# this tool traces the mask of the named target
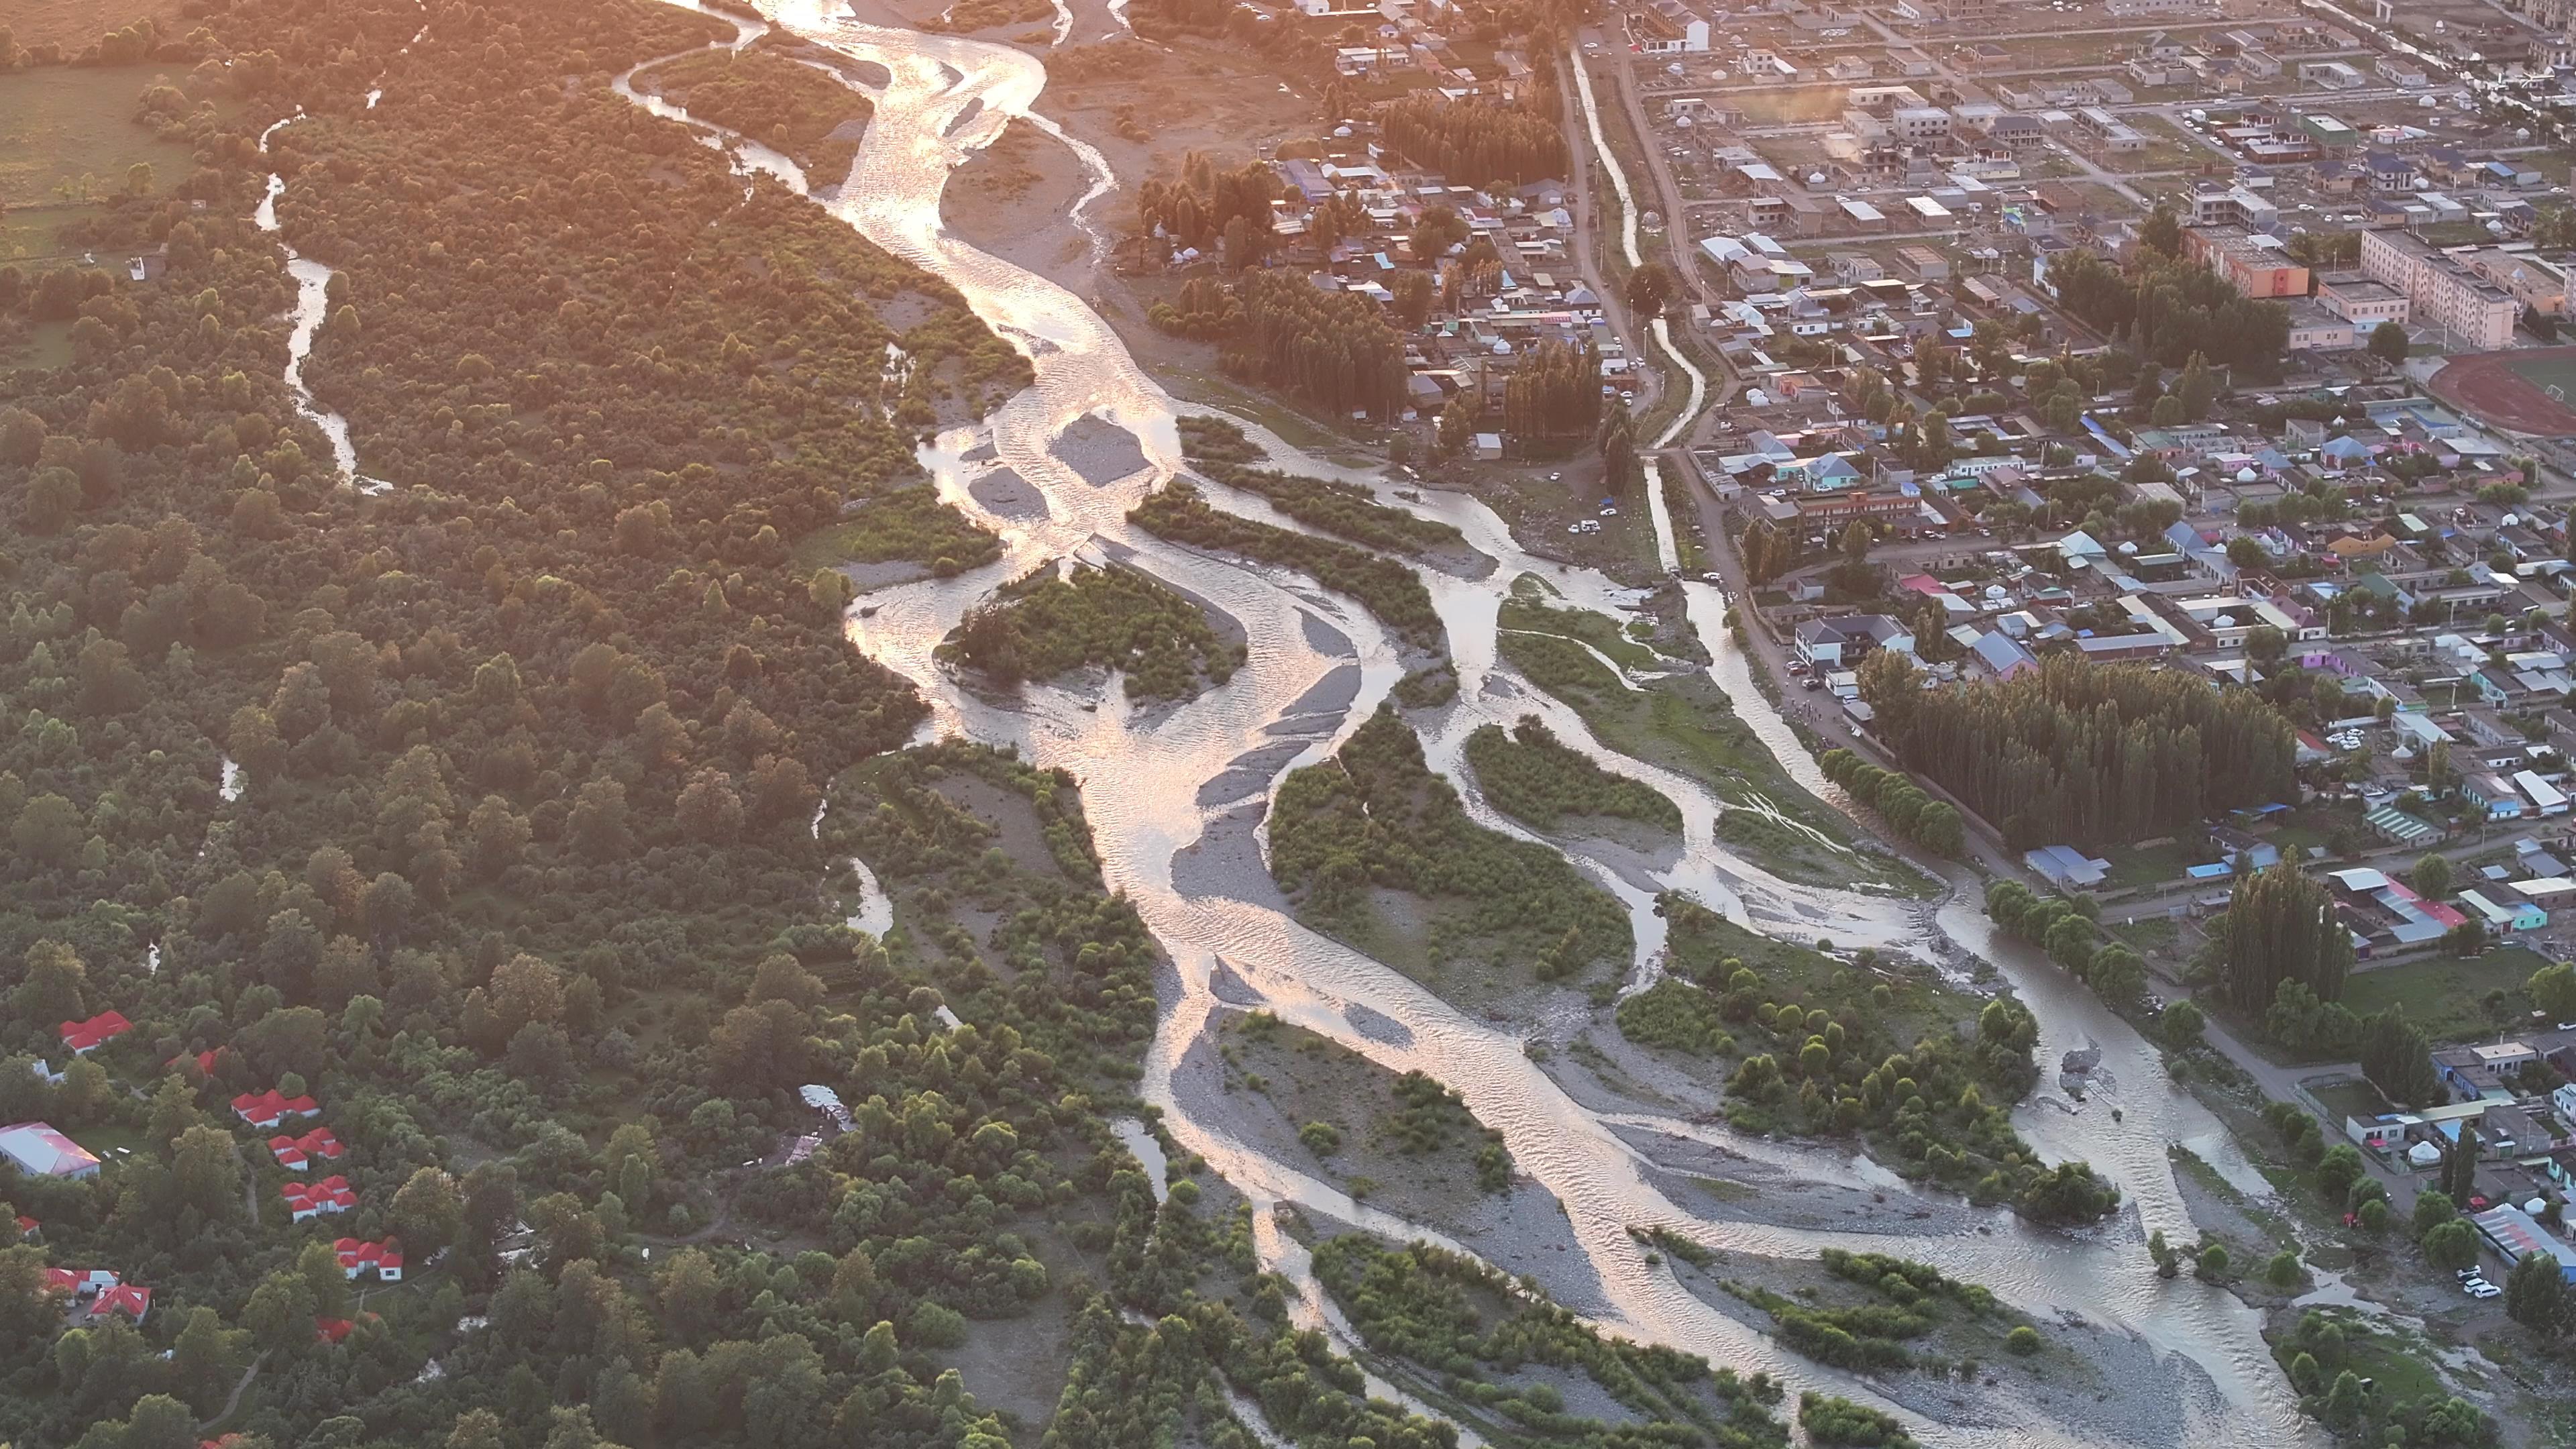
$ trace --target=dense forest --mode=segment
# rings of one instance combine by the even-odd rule
[[[1861,668],[1861,694],[1876,712],[1881,732],[1909,769],[1940,784],[1997,827],[2015,848],[2062,842],[2096,845],[2196,829],[2213,814],[2296,798],[2293,730],[2260,695],[2175,673],[2057,656],[2009,682],[1981,683],[1924,691],[1919,673],[1904,656],[1883,650]]]
[[[1367,1401],[1356,1370],[1287,1325],[1278,1284],[1252,1278],[1243,1216],[1176,1180],[1165,1203],[1107,1132],[1153,1028],[1152,946],[1131,907],[1101,888],[1070,782],[964,746],[890,758],[924,713],[913,692],[842,639],[843,578],[794,563],[791,545],[848,518],[851,548],[910,548],[924,564],[990,548],[913,483],[916,439],[1019,386],[1027,365],[940,285],[608,92],[614,73],[728,35],[706,17],[632,0],[499,7],[429,0],[237,0],[194,6],[213,64],[149,108],[195,149],[197,170],[104,202],[73,244],[161,259],[149,282],[107,268],[0,274],[0,306],[71,360],[10,375],[0,429],[0,692],[20,723],[1,738],[0,1120],[47,1119],[110,1160],[95,1180],[0,1179],[0,1196],[41,1238],[0,1250],[0,1438],[28,1449],[233,1444],[588,1449],[598,1444],[1000,1446],[1053,1413],[1053,1443],[1110,1449],[1181,1435],[1223,1449],[1253,1443],[1219,1385],[1298,1439],[1444,1449],[1447,1431]],[[344,487],[282,385],[291,285],[280,250],[248,220],[274,167],[293,244],[340,269],[309,375],[388,492]],[[227,1099],[270,1091],[314,1097],[355,1206],[315,1224],[286,1221],[283,1167]],[[1043,1305],[1064,1322],[1020,1411],[982,1405],[954,1356]],[[881,943],[849,930],[817,889],[843,856],[866,858],[894,894],[897,925]],[[140,1319],[64,1312],[42,1294],[46,1265],[106,1269],[153,1293]],[[331,1241],[343,1234],[407,1251],[404,1283],[351,1282]],[[54,1023],[113,1010],[132,1028],[72,1058]],[[847,1131],[797,1101],[810,1082],[848,1103]]]
[[[1282,886],[1298,894],[1304,908],[1329,921],[1364,913],[1372,886],[1408,892],[1453,907],[1457,920],[1448,949],[1503,966],[1530,964],[1547,980],[1578,975],[1603,958],[1623,963],[1634,948],[1631,926],[1618,902],[1589,881],[1558,851],[1482,827],[1468,817],[1452,785],[1427,768],[1418,737],[1386,704],[1330,760],[1292,772],[1281,786],[1269,817],[1272,871]]]

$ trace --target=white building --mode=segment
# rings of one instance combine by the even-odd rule
[[[5,1157],[20,1172],[33,1177],[83,1179],[98,1175],[101,1161],[46,1122],[26,1121],[0,1128],[0,1157]]]
[[[2407,296],[2416,324],[2446,328],[2473,350],[2497,350],[2510,345],[2519,308],[2512,295],[2481,278],[2426,242],[2400,229],[2378,229],[2362,231],[2361,264],[2365,276]]]

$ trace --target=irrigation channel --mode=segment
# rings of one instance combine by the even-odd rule
[[[1365,483],[1386,503],[1452,524],[1497,566],[1476,578],[1426,570],[1461,682],[1456,703],[1416,717],[1432,767],[1450,777],[1480,824],[1534,839],[1482,801],[1459,756],[1472,729],[1537,713],[1565,741],[1670,795],[1685,813],[1685,850],[1669,868],[1576,843],[1568,858],[1628,907],[1638,943],[1626,990],[1652,980],[1665,937],[1654,893],[1679,888],[1767,935],[1923,952],[1944,938],[1997,964],[2041,1023],[2040,1059],[2099,1044],[2109,1089],[2081,1108],[2043,1087],[2015,1121],[2046,1158],[2085,1157],[2124,1191],[2123,1215],[2083,1234],[2032,1230],[2002,1211],[1958,1213],[1959,1231],[1907,1232],[1894,1205],[1884,1229],[1838,1232],[1706,1220],[1661,1192],[1638,1133],[1726,1147],[1770,1175],[1902,1190],[1878,1167],[1833,1148],[1740,1140],[1721,1125],[1585,1107],[1524,1052],[1525,1032],[1455,1008],[1398,971],[1304,927],[1281,909],[1262,864],[1261,807],[1288,771],[1326,757],[1387,695],[1406,667],[1405,652],[1366,612],[1301,575],[1178,548],[1126,523],[1127,510],[1182,468],[1174,400],[1136,364],[1109,324],[1067,288],[973,248],[943,228],[940,203],[950,170],[1019,118],[1070,146],[1093,180],[1075,215],[1098,259],[1105,241],[1089,212],[1117,183],[1098,152],[1031,109],[1047,81],[1039,56],[1006,46],[862,23],[828,0],[762,0],[769,23],[886,73],[883,85],[859,84],[874,112],[849,176],[813,185],[788,161],[620,81],[619,90],[820,203],[870,241],[942,278],[1032,359],[1036,381],[980,425],[946,432],[921,453],[943,496],[1005,539],[1004,558],[974,572],[875,591],[848,624],[853,645],[916,681],[935,711],[924,730],[1004,745],[1080,777],[1108,883],[1130,894],[1178,969],[1142,1087],[1173,1137],[1252,1199],[1266,1263],[1296,1275],[1304,1255],[1266,1216],[1277,1203],[1391,1236],[1488,1251],[1371,1206],[1230,1135],[1174,1092],[1176,1068],[1241,983],[1277,1012],[1394,1070],[1421,1069],[1458,1092],[1564,1213],[1545,1229],[1573,1245],[1539,1281],[1604,1329],[1893,1409],[1926,1444],[2042,1446],[2201,1441],[2256,1446],[2320,1443],[2260,1340],[2256,1315],[2213,1287],[2155,1279],[2141,1245],[2149,1229],[2192,1239],[2166,1146],[2183,1141],[2254,1191],[2263,1190],[2214,1119],[2166,1079],[2155,1050],[2045,959],[1991,932],[1964,871],[1942,904],[1783,882],[1733,854],[1714,834],[1725,803],[1696,781],[1607,750],[1573,713],[1496,659],[1497,612],[1515,577],[1535,572],[1573,605],[1616,615],[1640,596],[1597,574],[1530,556],[1481,502],[1438,490],[1400,497],[1385,479],[1305,455],[1257,425],[1245,429],[1288,470]],[[1639,1251],[1628,1230],[1659,1226],[1718,1250],[1810,1257],[1822,1246],[1883,1250],[1930,1262],[2043,1317],[2064,1312],[2145,1338],[2176,1382],[2175,1429],[2136,1435],[1982,1403],[1966,1425],[1932,1422],[1858,1378],[1800,1360],[1706,1304]],[[1120,695],[1033,684],[1005,703],[965,690],[932,650],[990,589],[1051,559],[1112,556],[1232,615],[1248,633],[1249,657],[1230,682],[1178,707],[1139,713]],[[1754,681],[1713,586],[1687,584],[1689,616],[1739,712],[1808,790],[1835,795]],[[1142,448],[1143,467],[1095,482],[1058,455],[1060,433],[1088,416],[1126,430]],[[1006,467],[1036,489],[1044,508],[998,515],[969,486]],[[1261,499],[1202,482],[1213,505],[1293,529]],[[1668,509],[1653,509],[1665,559],[1676,556]],[[1325,1313],[1306,1275],[1306,1313]],[[734,18],[743,45],[760,25]]]

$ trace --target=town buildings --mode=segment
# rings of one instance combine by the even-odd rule
[[[2472,266],[2403,230],[2380,228],[2362,232],[2360,263],[2366,277],[2408,297],[2413,323],[2447,329],[2460,339],[2464,350],[2495,350],[2510,345],[2519,308],[2513,296],[2480,275]]]

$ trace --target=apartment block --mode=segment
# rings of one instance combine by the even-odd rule
[[[2519,307],[2514,297],[2453,257],[2406,231],[2379,229],[2362,232],[2361,262],[2364,275],[2408,296],[2415,324],[2447,328],[2475,350],[2495,350],[2510,344]]]
[[[2565,316],[2571,269],[2568,262],[2538,256],[2525,244],[2517,247],[2485,248],[2463,258],[2474,272],[2511,295],[2520,306],[2540,315]]]
[[[2196,226],[2238,226],[2254,233],[2269,233],[2279,222],[2278,207],[2258,193],[2242,186],[2223,190],[2200,191],[2193,194],[2191,223]]]
[[[2240,227],[2196,227],[2183,231],[2184,254],[2226,278],[2242,295],[2253,298],[2304,298],[2309,292],[2309,270],[2274,246],[2259,244]]]
[[[1947,110],[1936,106],[1917,106],[1896,108],[1891,118],[1891,129],[1897,140],[1911,144],[1948,140],[1953,133],[1953,118]]]

